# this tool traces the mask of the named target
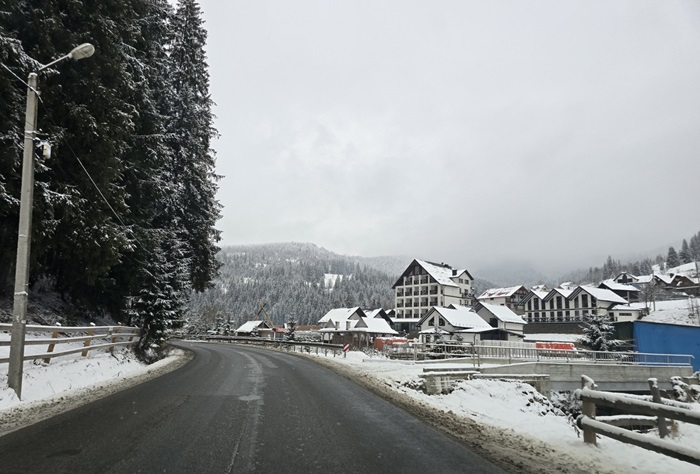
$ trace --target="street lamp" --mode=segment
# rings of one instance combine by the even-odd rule
[[[44,70],[66,59],[78,60],[92,56],[95,47],[87,42],[76,47],[69,53],[41,67],[35,72],[31,72],[28,77],[22,172],[20,209],[13,309],[13,318],[8,375],[8,385],[15,390],[17,397],[21,398],[24,347],[28,298],[29,267],[34,181],[34,164],[33,153],[37,119],[38,92],[38,75]]]

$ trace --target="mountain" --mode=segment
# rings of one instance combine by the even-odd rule
[[[213,287],[200,294],[193,294],[188,313],[188,321],[191,328],[198,331],[227,326],[234,329],[249,319],[266,319],[268,314],[274,324],[279,325],[293,320],[300,325],[314,324],[329,310],[336,307],[391,308],[394,303],[392,287],[399,275],[380,270],[400,267],[393,257],[364,258],[339,255],[310,243],[277,243],[260,245],[228,246],[223,248],[218,256],[223,265]]]

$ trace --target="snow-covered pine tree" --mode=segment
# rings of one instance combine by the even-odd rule
[[[216,275],[220,266],[216,256],[220,234],[215,225],[220,216],[221,207],[216,198],[218,177],[215,173],[215,157],[209,141],[217,134],[213,125],[212,102],[209,92],[209,76],[205,53],[206,35],[198,3],[194,0],[179,0],[172,24],[172,43],[169,72],[173,85],[171,101],[176,104],[173,108],[169,130],[172,138],[173,160],[173,178],[178,187],[180,234],[189,263],[190,282],[195,290],[202,291],[211,285],[211,281]]]
[[[579,340],[581,344],[591,350],[598,351],[612,351],[621,346],[622,342],[613,338],[614,328],[611,323],[611,319],[607,316],[595,315],[590,317],[583,328],[584,335]]]
[[[666,268],[671,268],[679,266],[681,263],[680,259],[675,249],[671,246],[668,250],[666,261]]]
[[[691,253],[689,245],[686,239],[683,239],[681,249],[678,255],[681,264],[689,263],[693,261],[693,257]]]
[[[22,148],[22,144],[26,87],[23,82],[25,73],[30,67],[31,61],[24,51],[16,33],[8,22],[7,16],[3,13],[0,17],[0,62],[3,66],[0,70],[0,109],[0,243],[0,297],[12,294],[17,243],[17,227],[18,223]]]

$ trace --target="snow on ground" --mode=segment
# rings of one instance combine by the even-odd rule
[[[564,334],[552,333],[553,334],[546,333],[537,333],[535,334],[526,334],[524,340],[526,342],[567,342],[576,343],[584,334]]]
[[[522,472],[615,473],[627,472],[646,473],[673,472],[677,474],[698,472],[698,467],[675,459],[607,438],[600,438],[597,447],[585,445],[571,421],[546,398],[525,383],[482,379],[458,382],[451,393],[443,395],[427,395],[421,390],[423,369],[431,364],[387,360],[381,357],[370,358],[361,352],[350,352],[347,358],[308,355],[367,385],[371,385],[384,395],[395,394],[399,402],[409,401],[412,413],[436,424],[448,426],[451,434],[486,453],[507,457],[509,467]],[[85,359],[77,355],[52,360],[50,364],[26,362],[22,402],[7,386],[6,364],[0,365],[0,435],[152,378],[173,369],[186,361],[186,354],[180,351],[154,365],[144,366],[125,350],[116,350],[114,355],[107,352],[95,352]],[[679,424],[671,441],[696,449],[700,446],[700,427],[686,424]],[[458,366],[457,362],[439,367]],[[653,431],[649,436],[658,437]]]
[[[174,350],[169,356],[154,364],[146,365],[136,359],[133,353],[123,348],[115,348],[113,355],[103,350],[90,351],[88,357],[81,357],[80,353],[52,359],[48,365],[42,361],[25,361],[22,388],[22,400],[18,399],[13,389],[8,388],[7,364],[0,364],[0,435],[69,410],[78,406],[135,385],[173,370],[188,360],[189,355],[182,351]],[[40,352],[44,352],[47,347],[42,345]],[[28,351],[37,346],[26,346]]]
[[[420,374],[427,365],[391,361],[375,357],[371,359],[361,352],[350,352],[347,357],[325,358],[328,362],[349,369],[360,377],[408,396],[418,404],[428,406],[460,419],[472,420],[484,427],[499,429],[503,432],[518,435],[508,439],[513,443],[521,443],[521,447],[511,446],[524,452],[540,451],[542,465],[551,465],[554,461],[561,462],[562,456],[577,464],[581,472],[692,473],[700,472],[697,466],[605,437],[599,438],[597,447],[585,445],[571,419],[566,416],[546,398],[529,385],[520,382],[479,379],[459,382],[451,393],[444,395],[427,395],[420,390],[421,384]],[[672,441],[689,448],[700,449],[700,426],[679,423]],[[556,467],[541,472],[556,472],[562,467]],[[658,439],[658,433],[652,432],[648,435]],[[552,449],[546,450],[541,449],[542,444]],[[696,410],[700,411],[700,404],[694,404]],[[571,472],[579,472],[573,465]]]
[[[650,314],[641,319],[646,322],[654,322],[672,324],[688,325],[697,326],[700,322],[696,314],[692,314],[693,312],[692,308],[698,305],[698,298],[683,299],[666,301],[658,301],[651,304],[651,309]]]

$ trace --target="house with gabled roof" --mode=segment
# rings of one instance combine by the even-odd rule
[[[414,259],[392,287],[395,291],[396,314],[394,320],[395,325],[403,320],[412,319],[418,320],[427,314],[428,310],[435,305],[445,307],[451,304],[464,305],[472,305],[474,300],[473,287],[473,278],[466,269],[455,269],[444,263],[436,263]]]
[[[436,306],[430,308],[426,315],[421,318],[419,322],[420,330],[420,338],[421,342],[450,341],[463,341],[463,337],[459,335],[460,331],[477,328],[486,329],[491,329],[493,328],[476,313],[469,308],[457,305],[448,308]]]
[[[274,329],[264,321],[260,320],[252,320],[244,323],[234,331],[234,335],[248,337],[258,337],[270,339],[274,339]]]
[[[474,306],[473,310],[491,326],[520,334],[524,334],[524,327],[527,323],[522,317],[513,311],[508,306],[489,304],[490,303],[479,302]]]
[[[577,288],[571,293],[569,297],[576,312],[580,312],[582,319],[593,315],[606,316],[611,315],[609,311],[617,305],[627,305],[628,301],[618,295],[609,289],[600,288],[584,285]]]
[[[521,302],[521,307],[524,314],[524,319],[528,322],[541,322],[548,321],[548,317],[545,309],[544,298],[549,294],[549,290],[544,286],[532,289],[528,292]]]
[[[349,344],[353,347],[371,347],[374,337],[394,336],[398,334],[382,316],[380,312],[376,310],[368,312],[374,316],[370,317],[361,310],[357,311],[359,308],[339,308],[336,310],[331,310],[325,319],[325,323],[320,331],[323,341],[338,344]]]
[[[521,303],[529,291],[523,285],[504,288],[494,288],[486,290],[477,298],[478,302],[496,305],[506,306],[515,312],[522,312]]]
[[[613,279],[609,279],[601,282],[598,286],[600,288],[608,289],[612,291],[626,300],[631,303],[639,301],[640,289],[632,285],[617,282]]]

